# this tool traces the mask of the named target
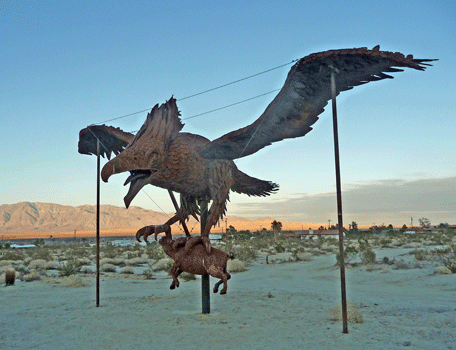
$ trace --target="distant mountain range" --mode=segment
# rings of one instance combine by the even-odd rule
[[[22,202],[14,204],[8,204],[0,205],[0,233],[39,232],[65,231],[82,230],[95,230],[96,226],[96,206],[86,205],[74,207],[72,206],[66,206],[50,203],[41,203]],[[116,229],[139,228],[148,225],[165,223],[174,213],[165,214],[137,207],[126,208],[109,205],[100,205],[100,229]],[[250,220],[242,217],[228,216],[228,221],[237,222],[274,221],[274,219],[268,217],[255,220]],[[191,217],[189,225],[195,225],[196,220]]]

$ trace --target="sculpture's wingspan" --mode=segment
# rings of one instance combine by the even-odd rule
[[[121,129],[110,126],[102,125],[92,125],[81,130],[79,134],[78,151],[80,154],[97,155],[97,139],[101,141],[100,155],[104,157],[105,155],[109,160],[111,157],[111,152],[117,155],[124,150],[129,143],[134,139],[134,135],[130,133],[122,131]]]
[[[384,72],[399,72],[404,70],[393,67],[406,67],[421,70],[425,69],[433,59],[414,59],[412,55],[405,56],[400,53],[395,53],[379,50],[379,45],[371,50],[364,48],[333,50],[312,54],[301,59],[292,67],[282,89],[260,117],[251,125],[229,133],[213,141],[202,153],[204,157],[214,159],[234,159],[250,155],[274,142],[289,138],[303,136],[311,130],[311,126],[318,120],[318,115],[322,113],[326,105],[331,98],[330,85],[330,77],[332,68],[336,70],[336,79],[337,95],[342,91],[351,89],[355,86],[391,77]]]

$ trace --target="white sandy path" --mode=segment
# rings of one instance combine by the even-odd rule
[[[422,269],[367,272],[365,267],[347,269],[348,300],[359,306],[364,318],[364,324],[349,324],[349,334],[342,334],[342,325],[330,320],[328,310],[340,302],[339,270],[333,267],[335,256],[320,256],[310,262],[253,266],[245,273],[234,274],[230,281],[227,295],[211,294],[211,315],[201,315],[200,281],[183,282],[177,290],[169,291],[170,279],[161,278],[149,281],[105,277],[101,283],[101,307],[95,308],[95,285],[79,288],[64,288],[38,282],[18,282],[14,287],[0,288],[0,349],[259,349],[402,349],[409,346],[414,349],[456,349],[456,274],[443,276],[432,275],[433,265]],[[380,253],[391,257],[400,251],[389,250]]]

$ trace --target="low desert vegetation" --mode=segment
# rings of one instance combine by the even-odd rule
[[[347,230],[344,240],[344,261],[349,266],[367,266],[370,272],[382,268],[403,269],[420,268],[430,263],[436,267],[443,267],[439,271],[456,273],[456,231],[443,227],[437,232],[425,232],[409,234],[384,227],[375,231]],[[235,260],[229,260],[228,265],[231,272],[243,272],[256,261],[279,263],[294,261],[304,263],[320,255],[334,255],[336,265],[340,263],[338,236],[315,236],[287,237],[286,232],[281,231],[280,226],[276,224],[269,230],[263,229],[257,232],[239,231],[232,227],[222,235],[222,241],[216,247],[235,257]],[[35,248],[25,249],[12,249],[10,242],[1,242],[0,247],[0,274],[8,268],[14,268],[21,280],[27,281],[44,280],[58,276],[65,277],[91,275],[96,272],[96,248],[85,241],[72,241],[61,245],[42,240],[38,240]],[[100,248],[101,259],[100,264],[103,273],[109,275],[116,274],[125,276],[136,274],[138,278],[153,279],[157,271],[169,272],[174,262],[166,255],[159,243],[152,239],[147,246],[136,244],[124,246],[116,246],[103,241]],[[410,248],[410,254],[415,260],[389,259],[384,256],[377,257],[378,251],[386,248]],[[182,280],[192,280],[194,276],[185,276]]]

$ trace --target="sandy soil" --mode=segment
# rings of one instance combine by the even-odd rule
[[[423,263],[423,268],[394,270],[392,266],[380,265],[369,271],[364,266],[346,269],[348,301],[357,306],[364,319],[363,323],[349,323],[349,334],[343,334],[341,322],[332,321],[328,311],[340,302],[339,270],[334,267],[334,256],[315,256],[312,261],[270,265],[256,263],[245,272],[232,275],[227,295],[211,294],[211,315],[201,315],[201,281],[182,282],[180,287],[173,291],[168,289],[172,280],[161,274],[154,280],[127,279],[119,277],[103,277],[101,283],[101,306],[95,307],[95,282],[93,277],[85,277],[90,286],[78,288],[66,288],[52,284],[17,281],[14,287],[0,287],[0,349],[7,349],[276,349],[400,349],[407,347],[414,349],[456,349],[456,275],[434,275],[434,263]],[[399,256],[408,250],[400,249],[377,251],[377,257],[414,259],[408,256]],[[217,281],[211,278],[211,286]]]

